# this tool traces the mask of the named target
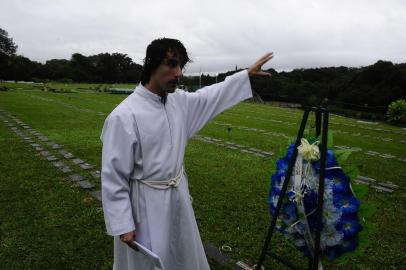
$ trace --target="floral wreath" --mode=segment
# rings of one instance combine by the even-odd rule
[[[320,155],[318,143],[314,138],[308,140],[302,137],[301,144],[298,148],[298,154],[286,194],[284,198],[277,222],[277,229],[291,241],[295,247],[303,252],[306,256],[312,257],[313,241],[316,229],[317,219],[316,215],[320,166]],[[325,184],[322,222],[323,226],[320,236],[320,251],[331,260],[335,259],[341,255],[355,250],[358,245],[358,234],[362,228],[359,222],[358,213],[360,202],[355,196],[350,183],[350,178],[343,172],[332,150],[328,148],[326,158]],[[270,213],[274,216],[281,189],[286,176],[290,160],[294,151],[295,144],[291,144],[285,156],[277,160],[277,171],[271,176],[271,187],[269,195]]]

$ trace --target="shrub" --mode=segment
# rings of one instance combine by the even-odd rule
[[[402,99],[398,99],[400,100],[393,101],[388,107],[387,114],[387,119],[389,122],[400,123],[406,123],[406,101]]]

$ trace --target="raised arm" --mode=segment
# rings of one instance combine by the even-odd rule
[[[112,114],[105,121],[101,136],[103,144],[102,153],[102,169],[101,173],[102,193],[102,202],[106,226],[108,234],[114,236],[120,235],[135,230],[135,226],[130,199],[130,191],[129,178],[134,166],[134,149],[137,142],[135,134],[130,131],[131,123],[122,117],[116,114]]]
[[[252,91],[247,70],[243,70],[228,77],[222,82],[201,88],[195,92],[191,93],[186,92],[186,106],[187,120],[186,125],[189,138],[197,132],[210,120],[223,111],[252,96]]]
[[[249,76],[271,76],[271,74],[267,72],[261,71],[261,67],[273,57],[273,52],[266,54],[263,56],[246,70],[244,70],[229,76],[222,82],[205,87],[193,93],[185,93],[186,97],[186,104],[187,134],[189,138],[201,129],[204,125],[218,114],[244,100],[253,97]]]

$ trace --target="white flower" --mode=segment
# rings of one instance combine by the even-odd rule
[[[330,182],[326,181],[328,179],[325,179],[325,183],[324,196],[324,201],[328,201],[332,202],[333,198],[333,186]]]
[[[305,160],[313,161],[318,160],[319,160],[320,156],[319,148],[317,145],[318,142],[311,144],[304,138],[301,139],[301,144],[298,148],[298,152],[302,155]]]
[[[276,208],[279,198],[279,195],[275,195],[274,197],[273,195],[272,202],[273,206]]]
[[[307,185],[309,189],[314,191],[317,192],[318,192],[319,175],[315,173],[313,173],[313,174],[306,179],[306,180],[308,184],[309,185]]]
[[[334,206],[331,200],[325,200],[323,204],[323,218],[324,226],[335,226],[339,220],[341,216],[341,211]]]
[[[282,189],[283,184],[285,180],[285,176],[282,176],[280,180],[280,181],[275,182],[275,187],[279,189]]]
[[[333,246],[339,244],[340,242],[343,238],[343,233],[336,230],[336,229],[332,227],[328,227],[324,229],[323,230],[321,234],[321,246],[323,249],[327,246]]]

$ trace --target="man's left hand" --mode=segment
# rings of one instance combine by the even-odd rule
[[[248,69],[248,72],[249,76],[266,76],[270,77],[272,76],[271,73],[263,71],[261,69],[262,66],[271,59],[273,58],[273,52],[270,52],[261,57],[261,58]]]

